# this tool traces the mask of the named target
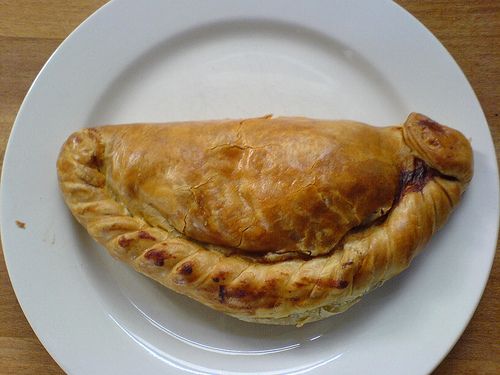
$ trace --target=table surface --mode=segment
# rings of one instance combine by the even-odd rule
[[[0,160],[2,160],[12,125],[21,103],[35,77],[54,50],[73,29],[106,1],[99,0],[0,0]],[[398,2],[418,19],[443,43],[462,69],[473,87],[485,113],[493,136],[498,160],[500,144],[500,74],[500,0],[426,0],[422,1],[398,0]],[[491,275],[480,304],[465,332],[449,354],[436,370],[434,374],[500,374],[500,303],[500,259],[497,242],[497,251]],[[63,372],[41,345],[27,322],[17,301],[9,280],[2,251],[0,247],[0,374],[59,374]]]

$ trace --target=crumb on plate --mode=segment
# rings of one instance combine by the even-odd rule
[[[23,221],[16,220],[15,222],[18,227],[22,229],[25,229],[26,227],[26,223],[22,222]]]

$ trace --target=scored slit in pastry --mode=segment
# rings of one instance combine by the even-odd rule
[[[111,255],[131,265],[134,269],[173,290],[239,319],[261,323],[302,325],[346,310],[366,293],[402,271],[436,231],[444,224],[472,177],[472,151],[468,141],[461,133],[414,112],[401,126],[375,127],[352,121],[333,121],[269,116],[249,119],[156,124],[115,125],[84,129],[72,134],[63,146],[57,164],[60,185],[66,202],[73,214],[95,240],[107,248]]]

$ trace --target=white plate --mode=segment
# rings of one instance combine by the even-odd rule
[[[469,321],[483,291],[493,259],[498,223],[498,174],[491,137],[478,101],[457,65],[435,38],[410,15],[392,2],[302,1],[143,1],[126,0],[110,2],[80,26],[52,56],[30,89],[16,120],[5,159],[2,189],[2,233],[5,255],[12,283],[26,316],[44,345],[66,372],[88,374],[154,374],[178,372],[201,373],[260,373],[387,374],[391,373],[422,374],[431,371],[449,351]],[[61,198],[56,181],[55,163],[60,145],[71,132],[82,127],[104,123],[206,119],[274,114],[330,118],[350,118],[376,124],[400,123],[410,111],[420,111],[465,133],[472,141],[475,153],[475,176],[469,191],[446,228],[440,232],[409,270],[370,295],[345,314],[301,328],[252,325],[222,315],[171,292],[109,258],[72,219]],[[15,219],[28,223],[25,231],[16,226]]]

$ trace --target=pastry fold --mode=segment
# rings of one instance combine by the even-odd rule
[[[57,162],[58,177],[65,201],[73,214],[95,240],[107,248],[110,254],[171,289],[239,319],[263,323],[300,325],[327,317],[347,309],[367,292],[408,267],[411,260],[445,222],[472,178],[473,166],[471,146],[462,133],[413,112],[402,126],[376,127],[352,121],[335,121],[267,116],[248,119],[157,124],[138,124],[106,126],[80,130],[70,136],[63,146]]]

